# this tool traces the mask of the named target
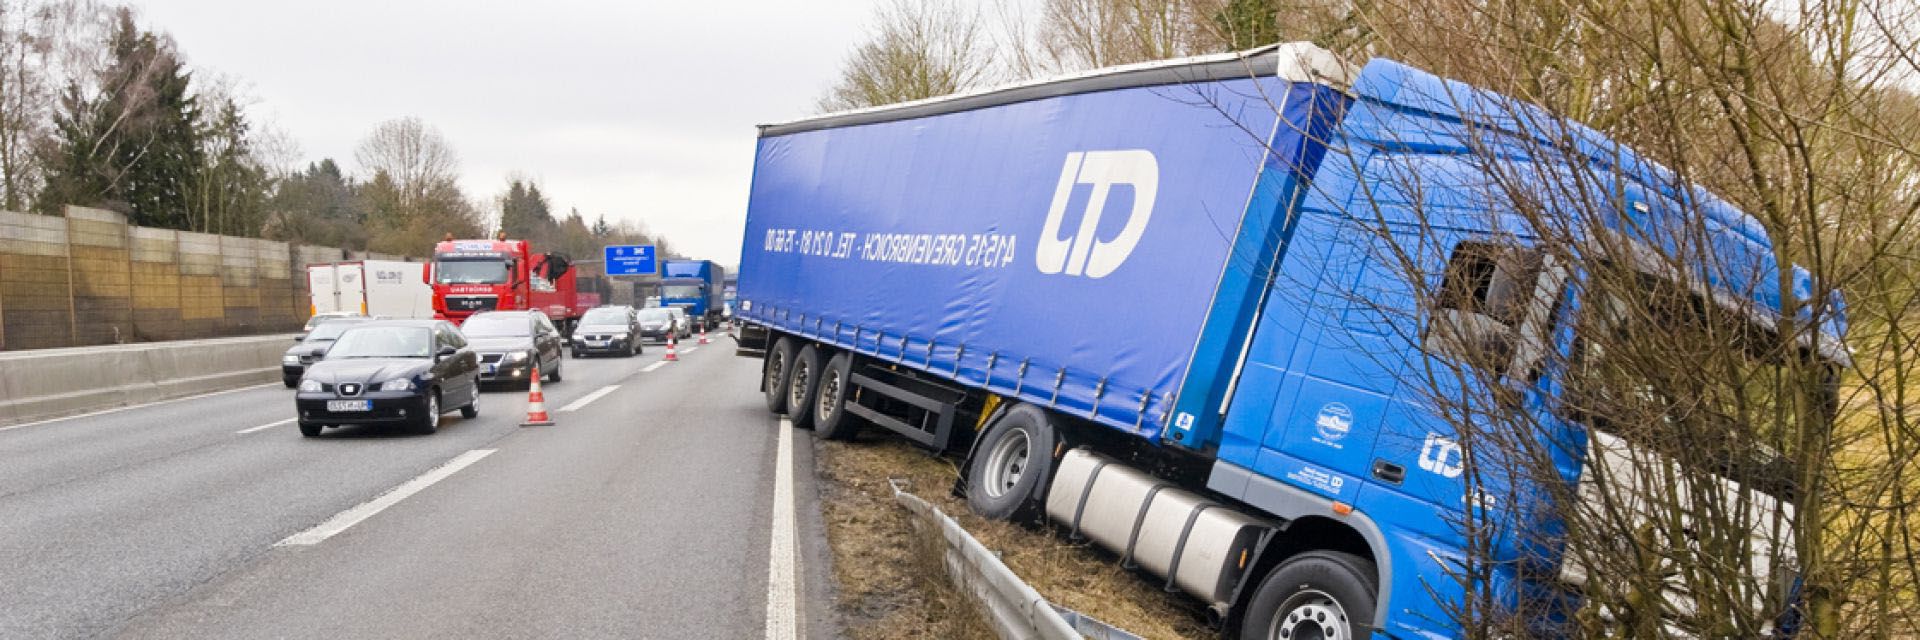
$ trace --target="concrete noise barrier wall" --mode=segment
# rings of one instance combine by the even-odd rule
[[[0,424],[16,423],[193,395],[280,380],[279,359],[291,343],[291,334],[269,336],[41,350],[0,353]]]

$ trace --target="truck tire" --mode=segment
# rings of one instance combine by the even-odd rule
[[[829,440],[848,440],[857,434],[860,426],[858,417],[847,414],[845,405],[852,390],[850,378],[851,368],[851,354],[841,353],[835,355],[821,368],[817,385],[818,390],[814,400],[814,435],[818,438]]]
[[[1274,640],[1309,637],[1345,640],[1371,638],[1378,592],[1376,569],[1372,562],[1348,553],[1329,551],[1311,551],[1288,559],[1267,576],[1249,603],[1239,638],[1246,640]]]
[[[821,370],[823,366],[821,354],[817,345],[808,344],[799,350],[792,360],[788,389],[787,406],[788,417],[794,427],[805,429],[813,426],[815,414],[812,410],[816,399]]]
[[[1053,452],[1060,441],[1059,431],[1042,408],[1023,403],[1006,411],[989,427],[970,459],[966,493],[969,506],[976,513],[989,519],[1004,520],[1015,518],[1044,496],[1054,467]]]
[[[782,337],[774,342],[772,347],[767,350],[763,364],[763,391],[768,410],[775,414],[785,413],[790,369],[794,354],[794,343],[790,338]]]

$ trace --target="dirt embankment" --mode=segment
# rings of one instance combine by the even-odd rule
[[[823,491],[823,506],[839,592],[836,606],[848,636],[857,640],[889,638],[987,639],[995,637],[968,600],[950,585],[936,545],[915,534],[909,513],[892,499],[888,478],[907,479],[912,491],[953,517],[1047,599],[1146,638],[1210,638],[1218,635],[1206,625],[1200,605],[1184,597],[1162,592],[1160,580],[1122,569],[1110,554],[1068,541],[1062,531],[983,520],[967,510],[964,500],[950,494],[958,472],[953,459],[933,456],[896,437],[870,433],[851,443],[820,443],[817,456]]]

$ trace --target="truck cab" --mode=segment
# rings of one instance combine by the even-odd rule
[[[425,278],[432,287],[434,316],[459,324],[475,313],[499,310],[538,309],[565,332],[579,315],[575,299],[575,283],[573,270],[565,258],[554,254],[533,254],[525,240],[450,240],[437,243]]]

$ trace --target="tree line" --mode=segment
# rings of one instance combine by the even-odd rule
[[[1448,612],[1470,637],[1723,637],[1902,638],[1920,628],[1920,331],[1920,96],[1920,15],[1909,0],[1058,0],[978,6],[948,0],[896,0],[882,6],[818,106],[825,111],[914,100],[1063,72],[1294,41],[1310,41],[1356,62],[1384,56],[1542,107],[1462,101],[1453,106],[1480,122],[1525,123],[1539,138],[1463,122],[1463,144],[1496,151],[1469,158],[1487,182],[1472,188],[1486,206],[1510,213],[1491,245],[1525,247],[1483,255],[1485,274],[1537,277],[1544,264],[1566,269],[1565,296],[1537,308],[1457,299],[1464,285],[1428,267],[1447,246],[1446,212],[1389,209],[1430,185],[1385,142],[1367,171],[1382,177],[1343,211],[1339,235],[1369,246],[1369,264],[1413,285],[1409,300],[1357,299],[1348,303],[1433,356],[1403,369],[1398,384],[1445,423],[1465,452],[1466,513],[1452,522],[1471,547],[1448,571],[1470,595]],[[1451,330],[1431,309],[1465,308],[1569,329],[1520,368],[1442,349]],[[1662,223],[1622,224],[1630,204],[1595,149],[1583,148],[1584,125],[1658,162],[1678,211]],[[1570,567],[1584,574],[1579,610],[1528,610],[1496,589],[1501,575],[1534,576]],[[1726,241],[1716,197],[1750,215],[1770,239],[1766,259],[1804,266],[1811,278],[1754,270],[1759,258]],[[1734,298],[1779,301],[1768,321],[1687,288],[1699,279],[1742,288]],[[1500,508],[1560,523],[1541,538],[1496,528]],[[1564,551],[1564,566],[1544,566],[1493,552],[1502,544]],[[1567,451],[1613,455],[1588,466],[1580,484],[1566,480]],[[1845,325],[1844,349],[1820,336]],[[1545,497],[1513,491],[1522,486],[1546,487]],[[1543,371],[1559,389],[1537,389]],[[1524,340],[1517,332],[1474,339]]]
[[[133,8],[89,0],[0,0],[0,209],[57,214],[68,204],[118,211],[136,225],[418,256],[445,234],[482,238],[498,222],[510,235],[577,256],[596,255],[601,244],[665,243],[639,224],[572,212],[556,218],[545,195],[527,178],[511,177],[496,198],[476,199],[458,186],[459,160],[452,146],[438,130],[417,118],[405,117],[376,124],[355,149],[356,173],[330,157],[296,166],[297,151],[285,133],[254,121],[233,81],[189,65],[179,45],[167,34],[142,24]]]

